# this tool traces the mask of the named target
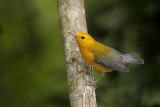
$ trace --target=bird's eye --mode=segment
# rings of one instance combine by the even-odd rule
[[[80,38],[85,39],[85,37],[83,36]]]

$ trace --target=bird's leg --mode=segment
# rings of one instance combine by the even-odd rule
[[[94,86],[95,86],[95,85],[102,77],[101,75],[96,81],[89,83],[89,85]]]
[[[96,85],[95,85],[105,74],[105,72],[102,72],[101,76],[95,81],[88,84],[91,86],[95,86],[96,88]]]

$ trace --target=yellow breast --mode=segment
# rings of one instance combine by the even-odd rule
[[[112,70],[99,64],[94,61],[94,57],[93,53],[86,49],[80,47],[81,54],[84,60],[90,65],[99,70],[103,72],[108,72],[112,71]]]

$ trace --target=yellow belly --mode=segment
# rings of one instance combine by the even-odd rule
[[[92,53],[87,51],[88,50],[82,50],[81,48],[81,54],[84,60],[90,65],[94,67],[94,68],[103,72],[110,72],[113,70],[111,69],[110,69],[99,64],[94,61],[94,57]]]

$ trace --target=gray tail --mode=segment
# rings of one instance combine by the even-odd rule
[[[142,58],[140,57],[135,53],[127,53],[129,54],[122,55],[123,60],[122,58],[123,62],[128,63],[142,64],[144,64],[144,62]]]

